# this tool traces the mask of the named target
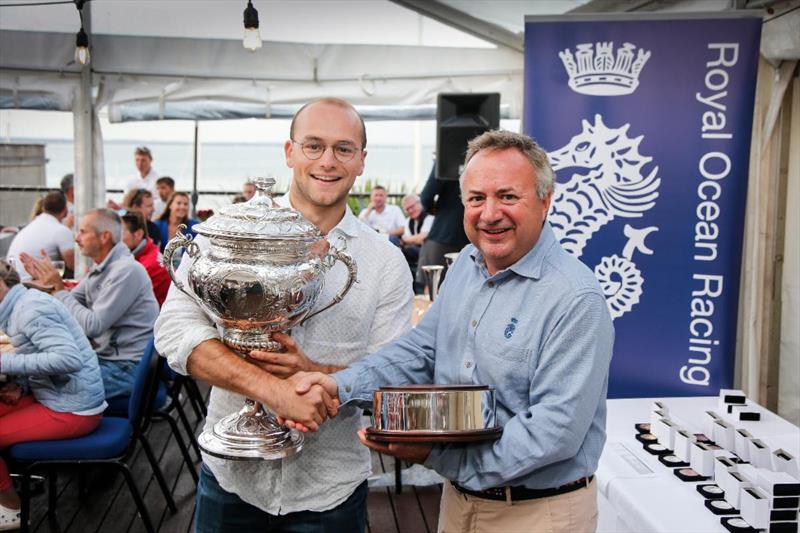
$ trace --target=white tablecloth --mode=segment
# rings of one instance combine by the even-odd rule
[[[762,420],[757,422],[741,422],[717,410],[717,397],[622,399],[608,401],[607,442],[597,472],[598,487],[600,491],[601,531],[662,532],[726,532],[718,517],[704,506],[704,499],[695,489],[696,484],[680,481],[669,468],[660,463],[656,457],[644,451],[641,443],[635,439],[635,423],[650,421],[650,405],[656,400],[664,401],[668,406],[671,418],[679,425],[695,433],[704,433],[702,413],[707,410],[715,411],[738,428],[745,428],[755,437],[764,441],[773,450],[783,448],[796,457],[800,454],[800,428],[759,406],[752,407],[760,412]]]

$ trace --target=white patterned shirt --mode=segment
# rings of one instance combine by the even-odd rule
[[[321,363],[345,366],[376,350],[409,329],[413,305],[412,281],[408,267],[400,250],[356,218],[347,207],[344,217],[327,236],[332,245],[346,250],[355,260],[359,279],[340,303],[309,320],[304,326],[293,328],[292,335],[310,358]],[[245,501],[273,515],[281,515],[306,510],[319,512],[331,509],[343,503],[370,474],[370,452],[358,441],[356,433],[361,426],[361,410],[353,407],[341,409],[337,417],[324,423],[316,433],[306,433],[302,451],[293,457],[273,461],[234,461],[220,459],[204,454],[203,459],[223,489],[236,494]],[[186,374],[186,362],[193,348],[205,340],[221,337],[218,330],[197,305],[172,286],[155,326],[156,346],[175,371]],[[213,386],[205,426],[208,430],[222,417],[239,410],[243,406],[244,396]],[[325,276],[324,288],[317,302],[317,308],[326,305],[342,287],[347,277],[346,267],[338,262]],[[185,284],[188,261],[184,261],[177,272]],[[207,246],[207,240],[198,235],[197,241],[201,249]],[[277,199],[280,205],[289,205],[287,196]]]

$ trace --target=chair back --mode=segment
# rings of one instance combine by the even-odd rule
[[[142,415],[146,412],[148,406],[153,400],[155,395],[157,383],[158,356],[154,346],[154,341],[152,336],[137,366],[135,378],[128,405],[128,418],[133,427],[134,431],[138,431],[141,424]]]

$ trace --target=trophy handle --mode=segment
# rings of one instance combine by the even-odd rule
[[[330,265],[340,260],[346,267],[348,271],[348,278],[342,290],[326,305],[320,309],[306,316],[298,325],[302,325],[312,317],[328,309],[341,301],[356,281],[357,272],[357,268],[355,263],[351,256],[345,252],[332,247],[326,260],[333,259]]]
[[[183,284],[177,277],[175,273],[172,258],[173,254],[180,248],[186,248],[186,253],[190,258],[194,258],[198,254],[199,249],[196,243],[192,241],[192,236],[187,236],[182,232],[188,227],[183,224],[178,226],[176,234],[167,244],[160,262],[167,270],[171,278],[174,285],[182,292],[193,300],[198,301],[196,297],[185,289]]]

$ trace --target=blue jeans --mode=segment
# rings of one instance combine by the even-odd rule
[[[361,484],[348,499],[335,508],[323,512],[303,511],[278,516],[269,514],[245,502],[235,494],[230,493],[221,488],[213,475],[206,465],[202,463],[196,499],[195,526],[196,533],[238,533],[261,532],[300,533],[365,533],[367,523],[367,512],[366,503],[368,490],[366,481]]]
[[[138,361],[112,361],[98,357],[103,384],[105,389],[105,397],[110,398],[118,396],[130,396],[133,387]]]

